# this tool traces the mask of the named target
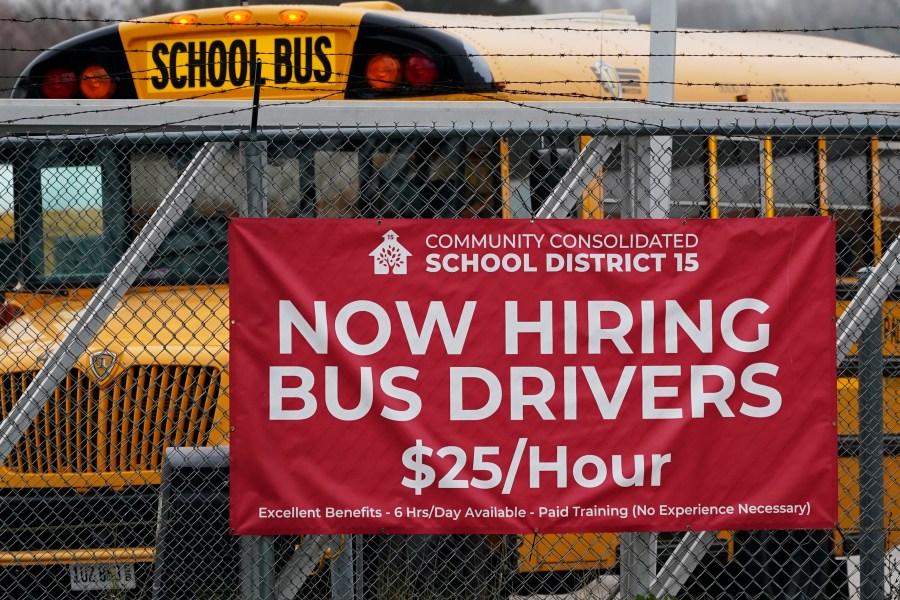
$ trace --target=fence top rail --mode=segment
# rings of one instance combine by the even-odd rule
[[[802,104],[782,103],[676,104],[660,106],[629,102],[545,102],[523,103],[417,101],[409,102],[350,101],[284,102],[262,101],[257,123],[262,130],[334,130],[357,131],[370,128],[423,132],[439,130],[458,131],[520,131],[565,130],[608,135],[722,134],[839,135],[900,135],[900,104]],[[110,134],[171,131],[242,131],[250,127],[252,105],[248,102],[224,101],[40,101],[0,100],[0,137],[64,134]]]

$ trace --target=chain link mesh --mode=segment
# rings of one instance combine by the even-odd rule
[[[200,133],[172,126],[153,133],[109,136],[7,132],[0,139],[0,282],[7,292],[0,308],[0,410],[5,420],[50,365],[65,365],[25,427],[1,430],[11,449],[0,460],[0,589],[6,598],[332,598],[336,600],[614,598],[620,590],[619,535],[608,533],[553,535],[366,535],[236,538],[228,525],[229,347],[227,224],[232,217],[264,214],[273,218],[775,218],[791,215],[828,215],[837,222],[837,314],[846,308],[866,270],[885,257],[900,228],[900,140],[895,129],[825,127],[803,136],[724,126],[699,133],[676,129],[653,137],[594,129],[509,125],[513,118],[483,128],[414,127],[261,129],[256,142],[224,132]],[[900,306],[895,290],[838,373],[839,519],[831,531],[746,531],[649,535],[658,577],[685,575],[676,598],[896,598],[900,592],[900,374]],[[120,260],[191,169],[192,159],[212,144],[220,150],[177,221],[164,221],[160,248],[143,254],[127,291],[79,352],[60,347],[66,335],[93,314],[89,301],[107,277],[127,268]],[[251,168],[261,168],[261,183],[247,182]],[[721,452],[740,451],[722,439]]]

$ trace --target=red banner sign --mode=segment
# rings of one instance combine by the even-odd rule
[[[237,220],[231,224],[231,520],[238,534],[359,533],[456,533],[646,531],[833,527],[837,512],[834,224],[823,217],[778,219],[585,221],[565,220]]]

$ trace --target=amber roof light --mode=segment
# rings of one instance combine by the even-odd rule
[[[198,25],[198,17],[194,14],[180,14],[171,18],[169,22],[170,26],[177,29],[184,29],[194,27]]]
[[[284,24],[291,25],[303,23],[308,18],[308,13],[305,11],[297,9],[288,9],[280,12],[279,15],[280,19]]]
[[[252,18],[252,13],[248,10],[238,9],[226,12],[224,16],[227,23],[232,24],[246,24],[250,22]]]

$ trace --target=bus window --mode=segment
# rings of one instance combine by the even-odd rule
[[[414,142],[386,142],[361,149],[360,163],[365,173],[359,192],[360,214],[369,217],[440,218],[463,217],[491,218],[500,216],[500,164],[498,147],[480,140],[476,143],[469,143],[461,137],[435,141],[425,140]]]
[[[144,268],[142,279],[146,282],[195,283],[224,281],[227,277],[227,227],[229,218],[246,214],[246,177],[240,148],[234,147],[227,150],[216,167],[216,176],[197,193],[192,204],[174,226],[160,247]],[[129,217],[130,225],[129,237],[136,235],[154,212],[198,149],[198,145],[173,145],[162,148],[138,148],[130,154],[132,198]]]
[[[15,280],[15,262],[13,257],[14,247],[14,235],[13,212],[14,199],[13,190],[13,170],[12,165],[0,163],[0,287],[6,287]]]
[[[13,227],[13,205],[14,201],[13,190],[13,174],[12,166],[8,164],[0,164],[0,240],[9,240],[13,239],[14,228]]]
[[[671,201],[668,214],[669,218],[700,218],[709,216],[705,174],[707,159],[705,138],[694,136],[673,136],[672,141],[671,169],[665,168],[671,175],[669,194]],[[635,180],[639,168],[635,163],[635,153],[642,150],[624,140],[614,148],[603,166],[603,200],[605,217],[618,218],[640,215],[641,209],[633,208],[634,196],[647,192],[640,190],[641,183]]]
[[[669,218],[700,218],[709,216],[709,210],[706,185],[707,153],[706,138],[701,136],[677,136],[672,138],[671,202]]]
[[[384,141],[359,147],[353,144],[269,143],[267,151],[264,182],[269,217],[353,218],[358,217],[408,218],[429,217],[500,217],[499,148],[483,142],[469,144],[459,140]],[[217,167],[217,176],[197,194],[196,199],[144,270],[144,280],[214,281],[227,279],[227,223],[230,218],[247,214],[247,190],[243,148],[237,145],[227,150]],[[130,155],[131,208],[130,235],[134,237],[152,215],[198,148],[197,144],[135,149]]]
[[[43,267],[41,271],[44,276],[65,278],[77,275],[93,275],[102,276],[105,270],[102,265],[105,253],[102,247],[101,236],[103,229],[102,190],[102,176],[100,167],[91,165],[42,168],[40,177],[43,242]]]
[[[897,236],[900,235],[900,186],[892,185],[882,185],[880,189],[882,241],[882,248],[886,250]],[[900,140],[880,140],[879,146],[880,166],[880,177],[882,182],[900,181]]]
[[[867,208],[855,206],[846,207],[835,207],[832,212],[837,223],[836,255],[836,273],[838,277],[855,277],[860,269],[872,265],[874,258],[873,248],[872,231]]]
[[[629,216],[632,203],[631,199],[633,194],[633,169],[629,170],[628,149],[623,149],[624,139],[609,153],[608,158],[603,166],[603,212],[605,218],[625,218]]]
[[[305,186],[303,182],[301,165],[302,161],[296,159],[295,155],[284,151],[281,147],[270,145],[265,168],[265,186],[268,216],[273,218],[294,217],[308,217],[310,204],[306,198]]]
[[[853,140],[835,139],[828,140],[827,155],[828,204],[829,212],[835,219],[837,228],[837,250],[836,273],[838,277],[854,277],[860,269],[875,264],[875,239],[874,216],[869,196],[868,181],[868,159],[869,145],[866,140]]]
[[[786,138],[775,138],[773,142],[773,155],[772,176],[774,195],[775,216],[809,216],[819,214],[816,193],[816,148],[814,139]]]
[[[728,218],[753,217],[762,215],[760,168],[760,140],[755,138],[733,138],[719,137],[717,145],[719,202],[719,217]]]
[[[141,148],[131,153],[132,225],[135,234],[140,229],[175,183],[179,175],[188,164],[199,146],[194,145],[174,145],[164,148]],[[234,146],[226,151],[215,168],[217,176],[199,192],[188,212],[198,218],[215,219],[225,219],[246,214],[247,185],[242,147]],[[299,216],[290,212],[289,207],[296,203],[299,174],[298,160],[289,160],[290,155],[276,149],[266,163],[264,183],[268,203],[269,216]]]
[[[469,149],[466,155],[463,177],[465,184],[464,193],[457,214],[463,218],[497,218],[501,216],[500,211],[501,202],[500,197],[500,174],[499,167],[500,161],[497,144],[490,146],[476,146]]]
[[[548,143],[542,138],[541,147],[531,151],[529,160],[531,167],[528,178],[531,207],[531,212],[536,213],[550,196],[556,186],[568,170],[572,167],[577,155],[573,149],[562,143],[558,144]]]
[[[356,202],[360,187],[359,158],[355,150],[316,150],[314,154],[315,180],[315,203],[317,216],[325,218],[332,218],[353,217],[357,216],[357,209]]]

